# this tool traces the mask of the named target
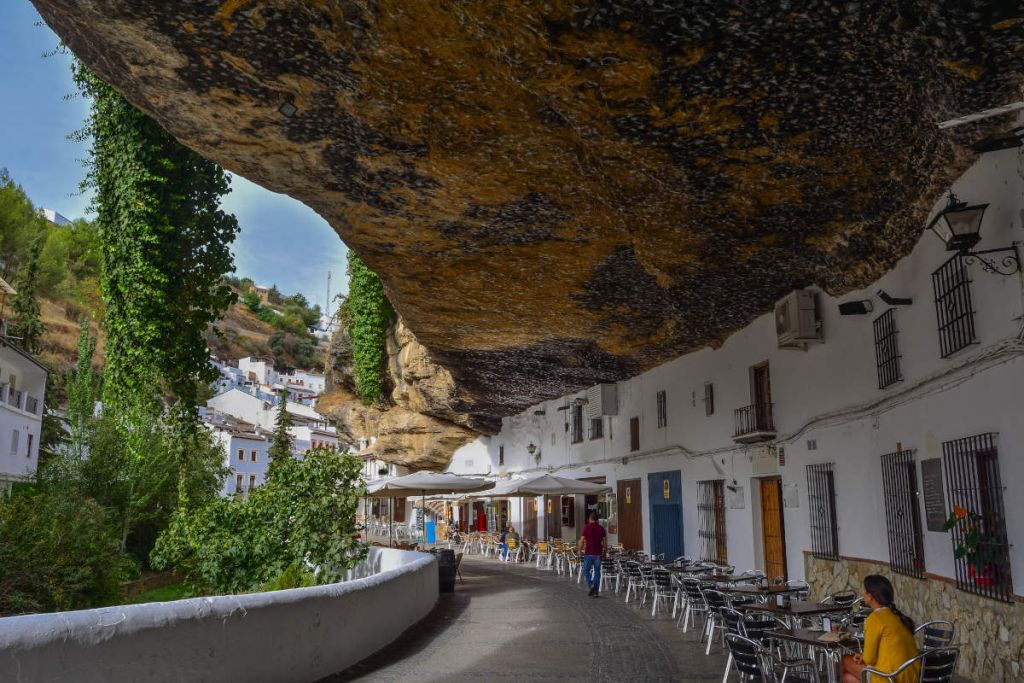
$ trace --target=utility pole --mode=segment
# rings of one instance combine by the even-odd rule
[[[332,275],[329,269],[327,276],[327,295],[324,309],[323,313],[330,315],[330,287],[331,279]]]

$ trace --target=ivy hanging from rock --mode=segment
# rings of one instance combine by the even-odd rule
[[[91,100],[91,111],[80,137],[91,140],[88,174],[82,185],[94,189],[102,258],[101,290],[106,307],[105,377],[103,399],[106,406],[115,408],[137,400],[158,410],[162,397],[173,396],[189,411],[194,410],[198,386],[215,378],[203,334],[235,298],[221,277],[234,269],[230,245],[239,230],[235,217],[220,210],[220,198],[231,190],[225,170],[182,145],[77,61],[73,75],[81,92]]]
[[[345,304],[349,335],[351,340],[356,392],[365,405],[383,405],[386,401],[386,334],[392,318],[393,310],[384,292],[379,276],[369,269],[351,249],[348,253],[349,294]]]

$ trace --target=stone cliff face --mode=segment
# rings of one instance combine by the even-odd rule
[[[329,351],[330,366],[328,390],[318,403],[318,410],[330,418],[351,442],[363,436],[376,436],[375,455],[384,461],[401,463],[417,469],[444,469],[456,449],[476,438],[478,429],[484,429],[470,415],[454,412],[452,405],[456,392],[451,374],[431,360],[427,351],[416,339],[399,318],[391,326],[387,341],[389,383],[392,388],[389,406],[365,407],[355,394],[351,353],[346,329],[340,329],[332,339]]]
[[[313,206],[382,278],[395,309],[446,373],[438,383],[409,381],[420,372],[411,361],[395,379],[400,405],[425,418],[493,430],[498,419],[546,397],[635,373],[703,345],[718,343],[794,287],[817,283],[835,294],[866,284],[883,273],[919,239],[930,208],[974,157],[967,144],[1009,123],[1006,117],[941,132],[935,122],[1020,99],[1022,14],[1019,4],[913,1],[882,3],[623,0],[616,2],[490,2],[245,0],[170,2],[127,0],[33,0],[43,16],[80,58],[186,144],[235,172]]]

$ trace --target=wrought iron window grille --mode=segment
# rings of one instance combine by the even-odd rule
[[[1013,602],[1013,591],[1005,513],[995,433],[984,433],[943,443],[944,476],[948,507],[952,511],[959,509],[978,515],[981,535],[974,551],[955,559],[957,587],[963,591],[1006,602]],[[967,546],[970,522],[957,524],[950,532],[955,556],[957,547]]]
[[[583,442],[583,405],[573,405],[571,415],[571,441],[573,444]]]
[[[662,391],[657,392],[657,424],[658,428],[663,428],[667,426],[667,402],[666,391],[662,390]]]
[[[698,481],[698,532],[700,543],[700,560],[718,563],[723,565],[728,564],[727,542],[725,521],[724,480]]]
[[[924,566],[923,532],[919,503],[919,491],[914,450],[903,450],[881,456],[881,462],[887,533],[891,569],[898,573],[919,578],[923,577]]]
[[[833,560],[839,560],[836,504],[833,463],[820,463],[806,466],[807,475],[812,554],[817,558]]]
[[[595,440],[603,437],[603,418],[591,418],[589,422],[589,440]]]
[[[974,312],[970,288],[971,281],[964,261],[966,257],[957,253],[932,273],[932,279],[936,310],[941,356],[945,358],[970,345],[977,343],[974,321]]]
[[[890,308],[879,316],[873,321],[877,376],[879,389],[883,389],[902,380],[898,342],[898,332],[895,321],[894,309]]]

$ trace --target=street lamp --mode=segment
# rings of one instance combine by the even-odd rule
[[[947,251],[958,251],[968,265],[977,260],[986,271],[1003,275],[1010,275],[1020,271],[1020,260],[1016,245],[995,249],[972,251],[973,247],[979,243],[983,217],[988,204],[977,204],[971,205],[958,199],[954,193],[950,190],[946,207],[935,216],[927,227],[944,242]],[[985,257],[989,254],[1003,254],[1001,260]]]
[[[541,451],[536,445],[531,442],[527,447],[527,452],[534,458],[536,463],[539,463],[541,458]]]

